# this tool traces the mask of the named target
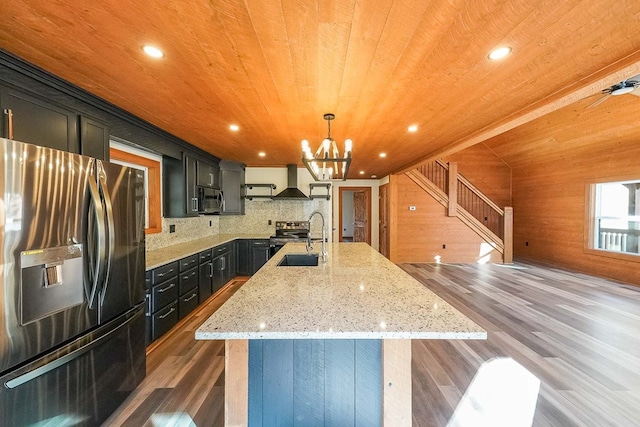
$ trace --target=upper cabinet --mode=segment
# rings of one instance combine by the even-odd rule
[[[108,161],[109,159],[109,130],[106,124],[94,119],[84,116],[80,116],[80,154]]]
[[[163,156],[163,217],[177,217],[198,216],[198,206],[196,182],[197,178],[197,161],[192,157],[185,155],[182,160],[173,158],[168,156]]]
[[[218,189],[220,188],[220,183],[219,174],[220,170],[218,165],[212,163],[201,161],[197,161],[197,185],[200,186],[213,188]]]
[[[3,113],[2,130],[3,137],[51,148],[78,153],[79,151],[77,114],[73,111],[57,106],[38,97],[3,85],[0,89],[0,107]]]
[[[79,112],[52,103],[36,95],[6,86],[0,86],[0,108],[3,115],[1,136],[7,138],[65,151],[82,154],[103,160],[108,160],[109,132],[107,125],[92,118],[81,116]]]
[[[226,215],[244,215],[245,201],[243,195],[243,190],[245,182],[245,168],[244,164],[222,160],[220,163],[221,188],[224,202],[221,214]]]
[[[163,217],[186,217],[199,215],[200,210],[198,192],[198,187],[211,187],[218,188],[219,182],[219,166],[213,161],[205,161],[184,153],[182,161],[169,156],[163,156]]]

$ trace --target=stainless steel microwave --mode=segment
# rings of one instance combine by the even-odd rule
[[[208,214],[213,215],[218,214],[222,211],[224,204],[224,200],[223,193],[219,189],[215,189],[206,187],[198,187],[198,207],[199,213],[204,214]]]

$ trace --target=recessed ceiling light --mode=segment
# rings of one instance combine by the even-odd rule
[[[257,154],[261,157],[265,157],[266,155],[266,153],[264,152],[260,152]]]
[[[233,124],[229,126],[229,129],[232,131],[237,131],[239,130],[239,126],[234,124]]]
[[[373,174],[375,175],[371,175],[372,180],[373,179],[377,178],[377,175]]]
[[[383,158],[387,156],[387,154],[383,152],[378,155],[382,158]]]
[[[418,130],[418,126],[416,125],[412,125],[408,127],[408,131],[411,132],[416,132]]]
[[[364,175],[365,173],[366,172],[362,170],[358,173],[361,175]]]
[[[506,47],[500,47],[495,49],[489,53],[488,58],[492,60],[496,60],[501,59],[505,57],[511,53],[512,49],[510,47],[504,46]]]
[[[142,46],[143,51],[149,56],[153,57],[154,58],[162,58],[165,56],[163,52],[158,48],[154,46],[149,45],[146,45]]]

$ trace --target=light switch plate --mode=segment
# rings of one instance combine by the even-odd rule
[[[410,205],[409,208],[410,211],[414,211],[416,210],[416,206],[412,205]]]

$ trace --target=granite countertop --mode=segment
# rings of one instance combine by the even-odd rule
[[[332,243],[327,245],[327,263],[323,265],[321,259],[318,267],[285,267],[276,265],[285,253],[305,253],[305,244],[289,243],[272,258],[195,332],[196,339],[325,339],[330,338],[363,339],[409,338],[414,339],[486,339],[486,331],[465,316],[365,243]],[[315,243],[314,250],[319,252],[321,244]]]
[[[196,240],[178,244],[159,249],[146,252],[146,271],[163,265],[183,258],[222,244],[238,239],[267,239],[270,235],[242,234],[221,234],[209,236]]]

